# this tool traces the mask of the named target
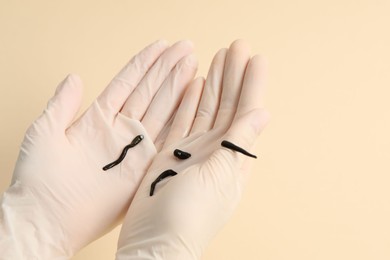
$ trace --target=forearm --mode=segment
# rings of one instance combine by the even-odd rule
[[[198,260],[201,258],[197,258],[190,254],[184,251],[177,251],[173,249],[163,250],[158,247],[152,247],[148,248],[134,249],[125,248],[118,250],[116,256],[116,260],[177,260]]]

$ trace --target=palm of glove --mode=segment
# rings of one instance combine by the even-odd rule
[[[153,245],[165,245],[175,252],[175,247],[178,247],[177,252],[184,248],[190,247],[197,256],[201,254],[209,241],[226,222],[238,203],[241,195],[242,182],[239,165],[230,159],[239,156],[220,146],[223,133],[220,129],[199,135],[195,134],[163,150],[156,156],[135,197],[127,214],[122,233],[127,235],[126,239],[119,240],[124,244],[134,244],[134,250],[143,249],[139,242],[143,238]],[[150,196],[151,183],[166,169],[171,169],[177,172],[176,176],[166,178],[157,184],[154,195]],[[173,151],[178,148],[193,155],[187,160],[180,160],[173,155]],[[188,254],[185,258],[182,254],[183,259],[192,259]]]
[[[218,52],[214,59],[202,94],[203,82],[194,82],[187,92],[177,113],[163,150],[157,154],[140,186],[125,218],[118,245],[117,259],[199,259],[210,241],[227,221],[239,202],[244,184],[250,169],[251,162],[244,155],[221,146],[222,140],[227,140],[245,149],[250,149],[258,135],[268,121],[268,114],[262,107],[261,99],[263,91],[261,82],[263,69],[261,60],[258,56],[251,59],[245,42],[237,41],[229,49]],[[149,196],[151,185],[160,174],[169,169],[174,170],[178,175],[166,178],[157,184],[153,196]],[[180,160],[172,155],[175,148],[192,154],[187,160]]]
[[[13,188],[18,188],[31,195],[31,199],[36,197],[35,207],[42,207],[48,222],[53,223],[58,223],[56,233],[64,235],[63,239],[69,242],[71,248],[78,248],[95,237],[99,236],[113,228],[125,212],[147,168],[156,152],[155,148],[142,125],[139,121],[121,117],[117,119],[121,126],[128,124],[128,132],[126,133],[116,125],[111,125],[101,112],[97,101],[77,123],[70,128],[66,134],[55,131],[46,132],[48,122],[35,122],[27,132],[22,147],[13,178]],[[101,169],[107,163],[117,158],[123,147],[127,144],[138,134],[143,134],[146,138],[137,146],[130,150],[122,163],[106,172]],[[51,115],[47,114],[45,121],[49,119]]]

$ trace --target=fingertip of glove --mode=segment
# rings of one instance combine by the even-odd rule
[[[79,75],[74,73],[69,73],[66,78],[67,81],[71,83],[70,85],[74,87],[80,87],[82,85],[82,81]]]
[[[55,94],[56,95],[57,95],[63,92],[65,87],[66,88],[73,87],[77,87],[81,85],[81,81],[80,77],[76,74],[72,73],[70,73],[60,82],[56,89]]]
[[[169,46],[169,42],[167,40],[163,39],[158,39],[160,40],[157,40],[154,44],[165,47]]]
[[[185,40],[181,40],[176,43],[179,45],[183,45],[189,47],[191,49],[195,48],[194,47],[194,45],[192,41],[187,39],[183,39]]]
[[[236,39],[236,40],[232,42],[229,48],[230,49],[236,49],[236,48],[240,49],[241,48],[245,48],[249,50],[250,48],[249,44],[248,43],[248,42],[243,39]]]
[[[252,57],[250,62],[253,63],[257,63],[259,67],[263,70],[265,70],[268,66],[268,62],[267,58],[263,55],[259,54],[257,54]]]
[[[187,67],[197,68],[198,64],[198,60],[194,54],[189,54],[191,55],[186,56],[183,61],[185,65],[189,66]]]

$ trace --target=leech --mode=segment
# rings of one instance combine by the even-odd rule
[[[221,146],[225,147],[234,151],[239,152],[243,154],[253,158],[257,158],[257,156],[252,154],[240,147],[235,145],[232,143],[228,141],[224,140],[223,142],[222,140]]]
[[[118,159],[108,164],[102,168],[105,172],[106,171],[117,165],[122,162],[126,155],[128,150],[133,147],[140,143],[144,138],[144,136],[143,135],[139,135],[135,137],[129,145],[125,146],[123,150]]]
[[[150,196],[153,196],[155,188],[157,184],[158,183],[164,179],[168,177],[177,175],[177,172],[173,171],[174,170],[169,169],[160,174],[156,179],[151,185],[150,194]]]
[[[179,158],[179,159],[183,160],[187,159],[191,157],[191,154],[178,149],[175,149],[173,153],[175,157]]]

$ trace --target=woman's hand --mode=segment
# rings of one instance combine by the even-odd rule
[[[113,80],[86,112],[76,121],[72,123],[81,103],[82,97],[82,88],[80,79],[74,75],[69,75],[59,86],[54,96],[43,113],[26,132],[15,168],[11,185],[2,196],[0,214],[0,245],[1,259],[68,259],[79,249],[106,233],[118,224],[128,208],[139,185],[162,142],[158,137],[178,106],[187,85],[193,78],[197,69],[197,62],[191,54],[193,47],[189,41],[178,42],[170,47],[163,41],[158,41],[145,48],[131,60]],[[143,139],[139,144],[128,150],[127,155],[121,163],[106,171],[101,170],[104,166],[117,159],[124,148],[138,135],[142,135]]]

